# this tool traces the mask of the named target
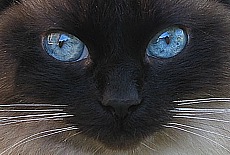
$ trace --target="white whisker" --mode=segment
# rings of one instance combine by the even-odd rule
[[[221,114],[230,113],[230,109],[205,109],[189,108],[176,108],[173,110],[169,110],[170,112],[175,113],[176,113],[176,115],[192,116],[199,116],[208,115]]]
[[[182,118],[191,119],[200,120],[213,121],[218,122],[229,123],[230,121],[226,120],[215,119],[211,118],[200,117],[186,116],[181,115],[172,116],[175,118]]]
[[[230,109],[204,109],[190,108],[175,108],[174,110],[170,110],[170,112],[177,112],[192,113],[213,113],[218,112],[229,113],[230,111]]]
[[[98,151],[104,147],[100,146],[93,152],[93,155],[96,155],[98,153],[96,152],[100,152]]]
[[[205,113],[192,113],[178,112],[174,112],[176,113],[175,116],[201,116],[214,115],[219,114],[223,114],[226,112],[219,112]]]
[[[30,110],[24,109],[26,110],[19,109],[21,110],[0,110],[0,112],[58,112],[65,111],[62,109],[52,109],[38,110]]]
[[[82,131],[80,131],[76,133],[75,134],[71,135],[63,140],[63,142],[65,142],[74,137],[82,133]]]
[[[221,129],[221,131],[228,132],[229,134],[229,130],[228,129],[217,127],[219,126],[214,126],[216,125],[211,123],[205,122],[206,123],[202,122],[198,121],[199,122],[195,121],[197,122],[193,121],[194,122],[197,124],[203,125],[210,128],[210,127],[214,129],[220,130]],[[190,121],[192,121],[191,119]]]
[[[224,146],[220,144],[214,140],[211,139],[207,137],[197,133],[178,127],[169,125],[163,125],[163,127],[170,128],[178,130],[189,133],[193,135],[195,135],[199,137],[203,138],[219,146],[224,149],[230,153],[230,150],[228,149]]]
[[[26,118],[37,117],[52,116],[62,115],[66,115],[68,113],[56,113],[52,114],[44,114],[30,115],[15,116],[11,117],[0,117],[1,121],[0,119],[0,122],[4,120],[8,120],[22,118]]]
[[[155,144],[149,140],[144,140],[148,143],[150,143],[150,144],[155,146],[156,148],[156,144]]]
[[[191,116],[201,116],[210,115],[219,114],[230,113],[230,109],[205,109],[189,108],[176,108],[172,110],[170,110],[170,112],[175,113],[177,114],[175,115]]]
[[[141,145],[142,145],[151,150],[155,152],[156,150],[152,148],[146,144],[142,142]]]
[[[172,140],[176,143],[178,144],[177,140],[164,131],[161,131],[162,133]]]
[[[73,115],[59,115],[61,116],[46,117],[41,118],[27,119],[23,120],[25,119],[21,120],[12,120],[4,121],[7,123],[4,123],[0,124],[0,126],[4,126],[9,125],[20,123],[26,122],[39,121],[55,120],[63,120],[65,118],[69,117],[73,117]]]
[[[1,151],[0,155],[2,155],[8,151],[12,149],[14,149],[24,144],[34,140],[46,137],[60,133],[62,133],[68,131],[78,130],[79,129],[73,126],[71,127],[63,128],[50,130],[44,131],[31,135],[30,136],[23,139],[19,141],[13,145],[6,149],[2,152]]]
[[[69,105],[59,105],[45,104],[0,104],[0,107],[65,107]]]
[[[188,100],[185,100],[173,101],[174,103],[178,103],[178,106],[187,105],[198,104],[203,103],[218,102],[230,102],[230,98],[205,98],[203,99]]]
[[[230,137],[219,133],[207,130],[200,128],[199,128],[192,126],[182,124],[176,123],[168,123],[168,125],[173,125],[174,127],[174,125],[188,128],[201,131],[212,134],[220,136],[225,138],[230,139]]]

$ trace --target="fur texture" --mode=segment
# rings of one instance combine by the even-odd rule
[[[60,120],[49,120],[31,121],[0,126],[0,154],[29,154],[48,155],[67,154],[71,155],[80,154],[143,154],[166,155],[221,154],[225,155],[229,154],[229,133],[230,127],[229,102],[211,102],[207,104],[200,104],[189,106],[183,108],[212,109],[223,108],[225,112],[211,115],[203,114],[205,119],[196,119],[189,114],[190,118],[175,118],[173,111],[179,106],[175,101],[191,99],[224,98],[230,98],[230,14],[228,1],[204,0],[114,0],[110,1],[98,0],[57,0],[53,1],[41,0],[8,1],[2,0],[0,4],[0,67],[0,101],[1,105],[20,104],[39,104],[68,105],[61,109],[66,113],[74,116]],[[53,59],[45,52],[42,46],[42,38],[51,31],[63,31],[78,37],[87,45],[90,55],[87,59],[72,63],[64,63]],[[183,52],[171,59],[147,58],[146,53],[146,47],[153,36],[162,30],[173,25],[184,27],[189,35],[189,42]],[[129,115],[124,118],[117,118],[103,102],[113,99],[134,98],[141,101],[140,105],[131,108]],[[45,131],[69,127],[74,126],[79,129],[40,138],[31,135]],[[0,105],[1,116],[8,117],[23,116],[43,113],[19,112],[10,112]],[[45,110],[46,106],[39,106],[36,110]],[[33,110],[33,107],[26,106],[22,109]],[[177,126],[170,124],[174,127],[169,128],[170,123],[177,122]],[[19,106],[13,109],[20,110]],[[183,125],[178,127],[178,123]]]

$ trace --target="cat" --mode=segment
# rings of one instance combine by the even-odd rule
[[[101,0],[9,0],[0,0],[0,146],[0,155],[100,155],[191,155],[230,155],[230,9],[228,0],[113,0],[109,1]]]

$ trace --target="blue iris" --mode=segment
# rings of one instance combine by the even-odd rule
[[[80,40],[76,37],[72,35],[65,33],[59,32],[57,33],[51,33],[45,37],[44,36],[43,42],[43,46],[46,52],[51,56],[56,59],[60,61],[69,62],[79,61],[88,57],[88,50],[85,44]]]
[[[171,27],[162,31],[155,36],[150,42],[146,50],[148,56],[152,57],[165,58],[170,58],[175,56],[181,52],[185,47],[188,41],[188,36],[186,32],[182,29],[178,27]]]

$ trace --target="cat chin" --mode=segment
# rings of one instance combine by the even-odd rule
[[[93,146],[91,143],[94,142],[96,142],[92,144],[96,144],[102,147],[106,150],[119,151],[125,151],[134,150],[140,146],[142,141],[144,141],[145,137],[143,135],[137,134],[136,137],[134,133],[133,133],[117,129],[113,131],[111,131],[111,129],[101,127],[101,129],[94,129],[90,134],[86,132],[82,132],[81,136],[86,140],[87,139],[89,143],[89,144]],[[100,130],[103,130],[103,132],[100,132]],[[87,146],[89,146],[88,143]],[[131,129],[134,130],[136,129]]]
[[[135,139],[135,138],[131,140],[130,138],[130,140],[124,139],[121,138],[119,141],[115,141],[111,140],[102,142],[102,144],[107,150],[111,150],[116,152],[116,151],[120,152],[121,151],[125,151],[134,150],[140,146],[141,145],[141,141],[143,140]]]

